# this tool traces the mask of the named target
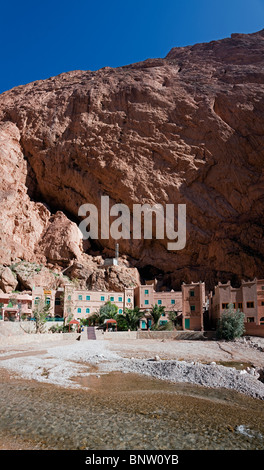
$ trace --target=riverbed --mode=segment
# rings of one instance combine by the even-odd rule
[[[121,357],[113,350],[96,341],[92,345],[93,355],[87,355],[86,347],[82,346],[83,354],[77,344],[29,351],[24,348],[11,351],[2,351],[0,397],[0,449],[88,450],[228,450],[264,450],[264,402],[233,390],[207,387],[190,383],[175,383],[127,370],[113,370],[106,367]],[[58,356],[63,353],[64,363]]]

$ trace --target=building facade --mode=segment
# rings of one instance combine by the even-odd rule
[[[49,309],[47,316],[62,320],[71,317],[78,319],[87,318],[98,311],[107,302],[111,302],[117,306],[119,315],[127,309],[132,309],[136,306],[144,313],[139,326],[142,330],[150,328],[153,322],[151,311],[155,305],[165,307],[159,322],[160,326],[165,325],[169,320],[169,312],[175,312],[182,321],[182,330],[194,330],[215,329],[222,314],[228,309],[228,305],[232,304],[234,308],[242,311],[245,315],[245,322],[250,328],[264,326],[264,280],[255,279],[251,281],[242,281],[241,286],[237,288],[233,288],[230,281],[224,284],[218,283],[208,297],[208,307],[204,281],[188,284],[183,283],[180,291],[156,291],[157,281],[147,281],[145,285],[140,285],[135,288],[125,288],[121,292],[107,291],[81,290],[75,288],[74,284],[69,284],[64,287],[53,289],[42,287],[34,287],[32,292],[12,293],[0,293],[0,320],[21,320],[34,317],[34,309],[41,300]]]
[[[224,311],[228,309],[228,305],[232,304],[235,309],[242,311],[245,315],[245,323],[254,323],[258,325],[264,324],[264,280],[259,280],[255,279],[252,281],[242,281],[240,288],[233,288],[230,281],[225,284],[220,283],[215,287],[214,292],[211,292],[209,296],[209,314],[212,327],[216,327],[217,323]]]
[[[35,287],[32,291],[32,311],[42,299],[45,305],[49,307],[49,311],[48,316],[58,318],[63,318],[64,314],[64,288],[62,287],[55,290],[42,287]]]
[[[199,282],[197,283],[185,284],[184,282],[182,285],[182,326],[184,330],[204,330],[204,312],[206,307],[205,288],[205,282]]]
[[[32,313],[32,297],[31,293],[0,293],[1,315],[1,320],[21,320],[28,317],[31,317]]]
[[[109,301],[116,305],[118,309],[118,313],[122,314],[126,308],[133,309],[134,307],[134,292],[133,288],[126,288],[122,291],[118,292],[86,290],[78,290],[69,285],[65,287],[64,302],[64,317],[71,315],[78,319],[85,318],[99,311],[99,309]]]
[[[135,301],[135,305],[139,307],[145,314],[140,323],[140,329],[147,329],[151,327],[152,320],[150,313],[152,308],[156,305],[164,307],[164,312],[160,319],[160,325],[163,325],[167,323],[169,319],[167,314],[172,311],[177,312],[179,315],[182,311],[182,293],[173,290],[169,291],[156,291],[156,281],[150,281],[144,285],[137,286],[134,290]]]

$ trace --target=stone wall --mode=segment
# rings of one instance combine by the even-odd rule
[[[0,347],[3,346],[32,343],[43,343],[47,341],[55,342],[54,341],[74,340],[80,335],[77,333],[66,333],[60,334],[58,333],[54,334],[47,331],[49,327],[51,322],[47,323],[47,329],[45,333],[36,335],[33,322],[6,322],[0,321]],[[53,325],[57,322],[52,322]]]
[[[245,328],[246,330],[245,335],[256,336],[260,337],[264,337],[264,325],[256,325],[255,321],[251,323],[245,323]]]
[[[126,331],[108,332],[104,332],[100,338],[101,339],[111,340],[112,339],[122,340],[129,339],[148,339],[165,340],[163,339],[172,340],[202,340],[206,339],[204,333],[200,331],[144,331],[138,330],[140,331]],[[96,331],[96,338],[99,339],[99,335]]]

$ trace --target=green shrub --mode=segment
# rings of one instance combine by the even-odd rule
[[[217,339],[224,339],[229,341],[242,336],[245,330],[244,324],[244,320],[245,316],[243,312],[234,309],[232,304],[229,304],[228,308],[222,315],[218,322],[216,333]]]

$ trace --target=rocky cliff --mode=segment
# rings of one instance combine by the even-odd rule
[[[106,68],[96,71],[75,71],[12,89],[0,95],[0,163],[1,167],[0,238],[0,263],[6,266],[22,260],[41,263],[59,271],[69,267],[81,277],[88,268],[90,281],[92,273],[98,273],[98,257],[113,256],[115,240],[83,241],[78,226],[78,209],[82,203],[92,203],[99,207],[101,195],[109,195],[111,204],[122,202],[132,209],[134,203],[187,204],[187,243],[185,249],[173,253],[167,250],[167,240],[119,240],[120,252],[124,261],[123,268],[130,277],[128,265],[139,269],[144,278],[162,274],[166,283],[175,289],[183,282],[205,280],[210,288],[219,280],[223,281],[231,279],[234,284],[245,278],[264,277],[264,246],[263,235],[264,189],[263,167],[264,153],[264,30],[253,34],[233,34],[230,38],[171,50],[164,59],[152,59],[116,69]],[[106,286],[109,275],[104,273],[104,282]]]

